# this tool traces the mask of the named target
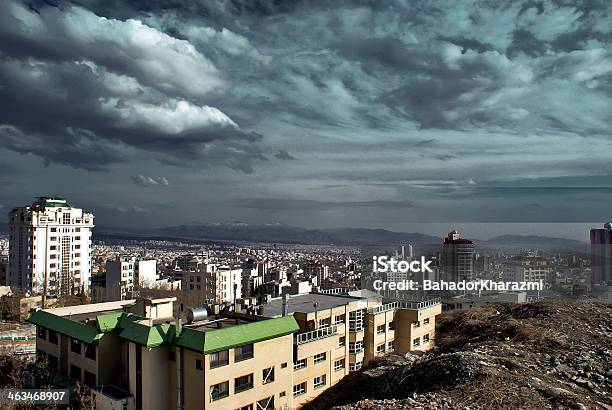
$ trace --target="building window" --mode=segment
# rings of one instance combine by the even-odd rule
[[[420,326],[420,322],[418,321],[413,321],[412,323],[412,327],[415,328],[421,327]]]
[[[307,361],[306,359],[302,359],[295,362],[294,363],[294,370],[302,369],[303,368],[307,367]]]
[[[96,346],[92,344],[87,344],[85,350],[85,357],[86,357],[92,360],[96,360]]]
[[[429,334],[425,334],[422,338],[422,342],[425,343],[429,342]]]
[[[345,367],[345,359],[339,359],[334,362],[334,371],[338,371],[344,369]]]
[[[234,392],[237,393],[253,388],[253,375],[252,373],[247,375],[236,378],[235,379]]]
[[[394,349],[394,341],[389,341],[387,345],[388,345],[388,349],[389,351],[393,351]]]
[[[296,397],[302,395],[306,393],[306,382],[303,382],[299,384],[293,386],[293,396]]]
[[[359,353],[363,351],[363,340],[359,340],[361,341],[351,342],[349,342],[349,353],[351,354],[355,354]]]
[[[339,347],[345,346],[346,344],[346,336],[341,336],[339,339]]]
[[[287,362],[285,362],[281,364],[281,368],[286,368],[287,366]]]
[[[96,385],[96,378],[95,374],[91,373],[87,371],[84,371],[84,384],[90,387],[95,387]]]
[[[274,408],[274,396],[270,396],[270,397],[260,400],[257,403],[257,410],[273,410]]]
[[[274,380],[274,367],[269,367],[271,368],[264,369],[262,373],[262,376],[263,384],[267,384],[273,382]]]
[[[197,370],[203,370],[202,361],[201,359],[196,359],[195,362],[195,366]]]
[[[376,353],[384,353],[385,349],[385,347],[384,342],[383,344],[376,346]]]
[[[314,358],[314,362],[315,364],[326,360],[326,353],[324,352],[325,353],[320,353],[315,355]]]
[[[388,323],[388,330],[390,330],[390,331],[395,329],[395,326],[394,321],[392,321]]]
[[[49,342],[54,344],[58,344],[58,335],[55,331],[49,330]]]
[[[427,318],[423,320],[423,324],[426,325],[430,323],[430,318]]]
[[[381,334],[385,333],[385,326],[384,324],[382,325],[378,325],[377,328],[377,334]]]
[[[323,328],[330,327],[331,325],[331,318],[325,318],[323,319],[319,319],[319,328]]]
[[[324,374],[320,376],[314,378],[314,387],[315,389],[318,388],[325,386],[326,382],[326,375]]]
[[[345,322],[345,315],[336,315],[334,319],[334,324],[341,324]]]
[[[420,345],[420,338],[417,338],[413,339],[413,347],[416,347]]]
[[[253,404],[249,404],[249,405],[244,406],[236,410],[253,410]]]
[[[362,366],[362,362],[360,360],[359,362],[351,363],[349,363],[349,371],[352,372],[359,370]]]
[[[253,357],[253,344],[249,344],[247,345],[241,346],[234,349],[235,362],[236,361],[237,362],[245,360],[250,359]]]
[[[221,383],[214,385],[210,387],[210,393],[211,401],[215,401],[226,397],[229,395],[229,381],[226,381]]]
[[[39,326],[37,328],[37,336],[42,339],[45,340],[46,338],[46,328]]]
[[[80,355],[81,353],[81,344],[78,340],[72,339],[71,340],[71,351]]]
[[[229,350],[225,350],[221,351],[210,354],[210,367],[211,369],[223,366],[229,364]]]
[[[75,381],[80,381],[81,379],[81,369],[78,367],[74,365],[71,365],[70,368],[70,378]]]

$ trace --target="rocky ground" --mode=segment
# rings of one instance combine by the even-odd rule
[[[350,375],[314,401],[306,408],[367,409],[495,409],[499,408],[518,409],[556,408],[561,409],[599,409],[612,410],[612,304],[569,301],[549,301],[533,304],[497,304],[468,311],[445,313],[438,318],[436,347],[433,351],[416,355],[391,355],[373,364],[366,370]]]

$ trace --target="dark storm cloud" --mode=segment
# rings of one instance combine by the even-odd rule
[[[297,159],[285,150],[280,150],[273,156],[276,158],[282,160],[294,160]]]
[[[252,161],[263,158],[261,149],[256,143],[262,138],[260,134],[243,130],[220,110],[205,104],[205,96],[223,84],[225,80],[211,62],[188,42],[176,39],[134,20],[123,21],[103,19],[87,10],[63,5],[59,8],[45,6],[34,12],[15,2],[4,2],[0,15],[0,52],[3,56],[0,68],[3,102],[0,119],[7,142],[5,148],[42,157],[46,162],[55,162],[90,170],[98,170],[125,159],[120,152],[130,149],[150,151],[158,160],[182,166],[206,166],[220,164],[246,172],[252,172]]]

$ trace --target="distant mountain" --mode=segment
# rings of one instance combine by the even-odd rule
[[[587,252],[589,245],[585,242],[563,238],[548,237],[533,235],[502,235],[478,243],[496,247],[515,247],[564,250],[572,250],[576,251]]]

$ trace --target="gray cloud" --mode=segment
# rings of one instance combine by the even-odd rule
[[[154,186],[168,186],[169,182],[167,178],[162,176],[158,177],[145,176],[140,174],[131,177],[134,183],[145,187]]]
[[[273,156],[276,158],[282,160],[295,160],[296,158],[294,157],[289,153],[285,150],[278,150],[278,152]]]

